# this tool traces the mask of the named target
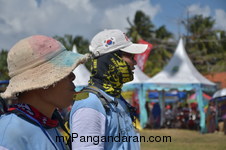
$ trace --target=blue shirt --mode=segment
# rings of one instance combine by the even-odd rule
[[[13,150],[62,150],[66,150],[65,145],[62,140],[61,142],[56,140],[56,136],[60,135],[57,129],[55,128],[48,129],[44,129],[47,135],[43,132],[41,128],[30,123],[22,119],[16,115],[14,114],[9,114],[5,115],[0,116],[0,149]]]
[[[133,140],[135,138],[139,138],[139,134],[136,131],[133,125],[130,115],[129,111],[125,103],[122,99],[118,99],[110,96],[105,93],[109,98],[113,100],[118,102],[117,106],[114,104],[109,104],[110,108],[109,110],[105,110],[100,100],[95,94],[89,93],[89,97],[85,99],[74,102],[70,116],[70,120],[71,134],[75,132],[78,136],[72,143],[72,148],[75,150],[91,149],[98,150],[136,150],[140,149],[140,143],[136,141],[135,143]],[[84,141],[83,138],[87,136],[99,136],[99,142],[94,143],[93,141],[89,140]],[[102,138],[108,138],[108,136],[110,140],[103,140],[104,142],[101,141]],[[114,140],[111,139],[114,138]]]

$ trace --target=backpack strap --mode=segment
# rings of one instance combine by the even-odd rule
[[[22,112],[15,108],[9,108],[8,110],[8,107],[5,101],[0,96],[0,103],[2,106],[2,110],[0,110],[0,116],[4,114],[12,114],[12,113],[16,115],[22,119],[25,120],[30,123],[36,126],[41,126],[38,123],[26,115]],[[69,136],[70,135],[67,129],[66,128],[64,125],[65,122],[63,118],[57,109],[56,109],[53,114],[53,117],[57,118],[59,122],[60,127],[64,130],[64,132],[68,134]],[[66,143],[69,147],[71,150],[71,144],[70,140],[71,142],[70,136],[69,137],[69,138],[67,142]]]
[[[71,131],[67,128],[67,126],[68,122],[66,121],[57,109],[56,109],[53,114],[54,117],[57,118],[58,122],[59,120],[59,124],[60,126],[67,135],[68,137],[69,138],[65,140],[67,140],[66,143],[71,150],[72,148],[71,137],[69,132]]]
[[[116,106],[118,105],[118,101],[117,100],[113,100],[103,92],[101,90],[94,86],[87,86],[89,87],[84,87],[80,93],[81,93],[81,95],[85,93],[92,93],[96,95],[98,97],[106,111],[109,111],[110,107],[110,103],[114,104]],[[136,109],[136,108],[131,105],[122,97],[121,98],[121,99],[125,104],[129,111],[130,115],[131,118],[134,123],[136,118],[137,118]],[[85,99],[83,98],[85,97],[81,98],[79,99]]]
[[[2,110],[0,110],[0,115],[6,114],[10,114],[12,113],[16,115],[24,120],[28,121],[29,122],[34,125],[38,126],[38,124],[34,121],[26,116],[26,115],[17,109],[15,108],[8,108],[7,104],[6,103],[2,97],[0,97],[0,102],[2,106]]]
[[[118,101],[114,100],[113,100],[109,97],[103,92],[96,87],[92,86],[87,86],[89,87],[85,87],[82,91],[83,92],[87,92],[95,94],[100,100],[102,104],[106,111],[108,111],[110,108],[109,103],[110,105],[110,103],[115,105],[116,106],[118,105]]]
[[[90,87],[84,87],[81,91],[76,94],[78,95],[75,95],[74,100],[81,100],[87,98],[89,93],[93,93],[94,94],[98,97],[102,104],[105,110],[105,111],[109,111],[110,109],[109,103],[110,105],[110,103],[114,103],[117,107],[118,102],[115,102],[102,92],[97,88],[93,86],[88,86]],[[70,126],[69,121],[70,123],[70,117],[66,117],[69,119],[60,121],[58,122],[64,122],[64,124],[60,123],[61,128],[69,135],[68,138],[69,136],[67,143],[67,144],[70,148],[71,150],[72,148],[71,137],[69,131],[70,133]],[[57,118],[59,117],[59,121],[60,119],[59,114]],[[67,114],[70,116],[70,113]]]

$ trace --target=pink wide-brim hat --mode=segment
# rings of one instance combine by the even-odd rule
[[[35,89],[44,88],[48,87],[61,80],[67,76],[80,64],[86,62],[89,57],[88,55],[84,55],[76,53],[69,51],[59,42],[53,38],[41,35],[35,35],[21,40],[12,47],[8,53],[7,61],[8,65],[10,79],[9,84],[5,92],[1,94],[2,98],[7,99],[11,99],[16,98],[17,93],[19,93]]]

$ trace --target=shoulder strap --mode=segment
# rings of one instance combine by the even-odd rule
[[[107,112],[110,109],[109,104],[111,103],[115,105],[116,106],[118,105],[118,101],[114,100],[113,100],[109,97],[103,92],[96,87],[94,86],[89,86],[87,87],[86,87],[81,91],[86,92],[90,92],[97,95],[105,109]],[[122,97],[121,98],[121,99],[125,104],[129,111],[132,122],[135,122],[136,118],[138,117],[136,112],[136,108],[131,105]]]
[[[124,102],[129,110],[130,116],[133,122],[135,122],[136,118],[138,118],[137,112],[136,114],[137,109],[126,101],[122,96],[121,98]]]
[[[113,100],[109,97],[103,92],[101,91],[96,87],[92,86],[87,86],[89,87],[85,87],[82,91],[83,92],[89,92],[95,94],[100,100],[102,104],[106,111],[110,109],[109,104],[111,103],[115,105],[116,107],[118,103],[118,102]]]
[[[66,142],[66,143],[71,150],[72,148],[71,141],[71,137],[69,132],[70,132],[69,128],[67,128],[67,125],[68,123],[63,117],[57,109],[56,109],[53,114],[53,116],[57,118],[59,122],[60,127],[64,130],[63,131],[67,134],[68,138]]]
[[[12,113],[16,115],[22,119],[25,120],[30,123],[36,126],[38,126],[40,125],[35,122],[35,121],[28,117],[23,113],[17,109],[11,109],[11,110],[6,112],[5,114],[11,114]]]
[[[80,95],[82,93],[92,93],[96,95],[98,97],[102,104],[105,110],[105,111],[109,111],[110,109],[109,104],[111,103],[115,103],[117,105],[116,103],[118,102],[115,102],[107,96],[97,88],[93,86],[88,86],[90,87],[85,87],[80,91]],[[63,130],[69,135],[69,140],[68,138],[67,144],[71,149],[72,147],[71,142],[71,138],[69,133],[70,131],[70,127],[69,123],[70,117],[68,117],[68,120],[63,121],[61,117],[60,118],[59,114],[54,114],[58,116],[57,118],[59,118],[60,125]],[[70,114],[71,113],[67,114],[70,115]]]

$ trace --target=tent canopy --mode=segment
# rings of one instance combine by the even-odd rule
[[[226,88],[222,88],[224,89],[219,90],[214,93],[213,98],[221,97],[226,96]]]
[[[131,84],[143,83],[150,79],[150,77],[149,77],[136,65],[135,64],[134,77],[133,81],[127,83],[124,85]]]
[[[76,70],[73,70],[73,74],[74,73],[76,77],[74,81],[73,82],[75,86],[87,86],[88,84],[88,82],[90,78],[90,73],[89,71],[84,64],[80,64],[79,66],[74,69]],[[75,44],[73,47],[73,51],[72,49],[73,52],[77,53],[77,50]]]
[[[166,67],[159,73],[147,81],[148,82],[144,84],[144,92],[149,89],[150,90],[156,90],[160,91],[160,105],[163,112],[165,107],[164,93],[165,91],[169,91],[173,89],[175,89],[179,91],[186,90],[186,91],[195,90],[197,95],[198,108],[199,108],[201,118],[200,121],[201,132],[205,132],[205,115],[204,110],[205,102],[203,96],[203,91],[210,91],[214,92],[216,89],[216,84],[210,81],[200,74],[196,68],[194,66],[188,56],[186,52],[184,47],[182,38],[181,38],[178,44],[173,56]],[[163,124],[164,119],[164,115],[160,114],[163,119],[161,119],[161,124]]]
[[[147,81],[148,83],[171,84],[199,84],[210,85],[214,85],[216,84],[212,82],[207,79],[199,73],[192,63],[187,54],[183,45],[183,41],[184,40],[180,39],[179,43],[173,56],[166,67],[159,73],[152,78]]]
[[[186,96],[186,92],[167,92],[166,91],[165,96],[170,96],[168,97],[173,96],[175,96],[181,99],[181,98],[185,98]],[[158,98],[159,97],[159,93],[157,92],[151,92],[148,94],[149,98]]]

